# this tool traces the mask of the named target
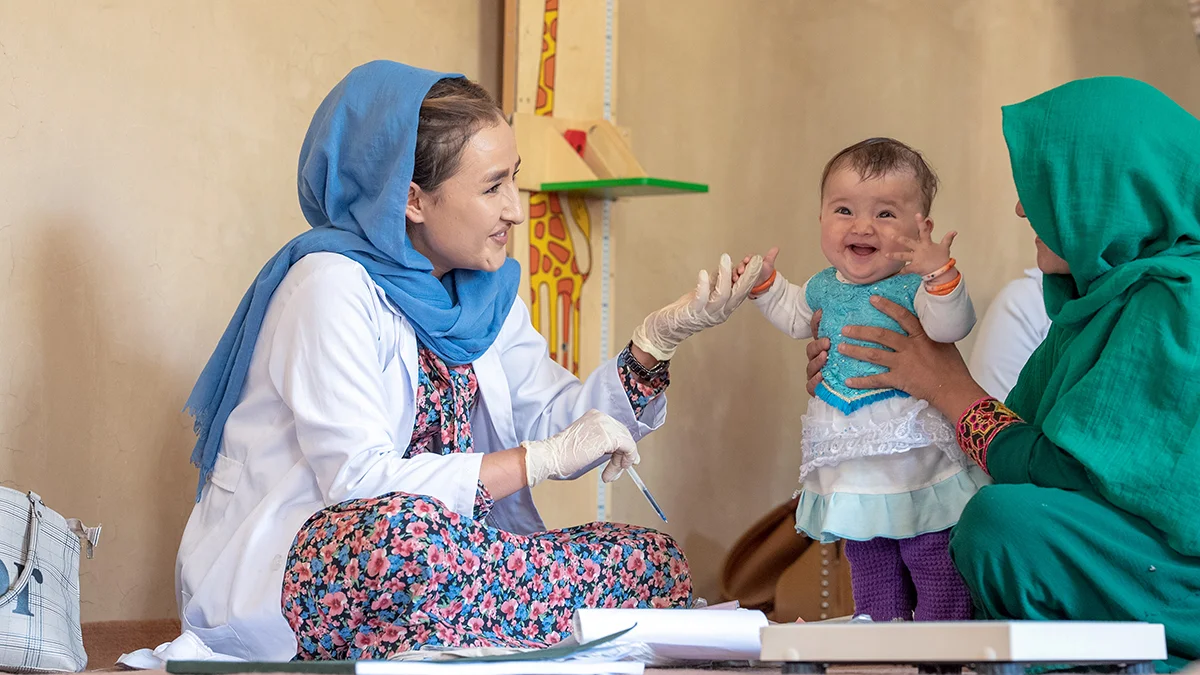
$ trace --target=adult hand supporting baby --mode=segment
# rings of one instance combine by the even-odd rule
[[[671,304],[649,315],[635,331],[632,340],[635,346],[660,361],[670,360],[679,344],[696,333],[723,323],[747,298],[761,269],[762,257],[754,256],[748,264],[749,271],[733,283],[730,256],[726,254],[720,258],[715,284],[707,270],[700,271],[695,289]]]
[[[888,372],[865,377],[847,379],[846,385],[860,389],[892,388],[901,390],[916,398],[925,400],[951,420],[958,420],[969,407],[987,394],[972,378],[958,349],[952,344],[935,342],[926,335],[917,317],[902,306],[880,297],[872,297],[872,306],[896,321],[908,335],[877,327],[849,326],[842,331],[846,337],[881,345],[891,350],[845,344],[839,345],[839,352],[846,356],[886,367]]]

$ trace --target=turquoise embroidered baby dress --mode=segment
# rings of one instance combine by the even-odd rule
[[[878,374],[887,371],[884,367],[850,358],[840,353],[837,348],[842,344],[854,344],[862,346],[878,346],[844,337],[841,331],[847,326],[864,326],[879,327],[903,333],[899,324],[870,305],[870,298],[875,295],[884,297],[904,307],[915,314],[914,300],[922,279],[914,274],[895,275],[871,284],[858,285],[839,281],[836,269],[831,267],[819,273],[810,280],[806,288],[806,300],[813,311],[830,308],[822,314],[819,337],[829,337],[831,341],[828,360],[822,371],[823,381],[817,389],[817,396],[846,415],[874,402],[908,394],[894,389],[863,390],[849,388],[845,383],[847,379]]]
[[[841,344],[875,345],[842,337],[842,328],[853,325],[880,327],[903,332],[897,323],[870,304],[871,296],[883,296],[915,313],[915,299],[923,281],[916,274],[895,275],[868,285],[853,284],[843,280],[833,267],[810,278],[804,296],[812,311],[822,310],[818,336],[831,340],[828,360],[822,371],[823,380],[803,417],[801,481],[795,528],[822,543],[843,539],[866,540],[878,537],[902,539],[953,527],[968,499],[990,481],[985,473],[967,459],[959,449],[953,425],[927,403],[894,389],[861,390],[848,387],[845,380],[885,372],[886,368],[843,356],[836,347]]]

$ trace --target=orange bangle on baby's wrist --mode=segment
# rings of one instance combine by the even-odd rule
[[[954,291],[960,284],[962,279],[962,275],[960,272],[952,281],[932,287],[926,286],[926,290],[930,295],[939,296],[943,296],[948,295]]]
[[[750,295],[755,296],[761,295],[771,288],[776,278],[777,270],[772,270],[770,277],[766,281],[751,289]]]
[[[950,258],[942,267],[937,270],[922,277],[923,281],[927,282],[931,281],[955,268],[956,264],[956,260],[954,258]]]

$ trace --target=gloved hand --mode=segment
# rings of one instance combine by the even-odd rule
[[[633,344],[660,361],[669,361],[682,341],[703,330],[723,323],[745,300],[760,274],[763,262],[762,257],[755,255],[745,262],[745,269],[735,284],[731,279],[731,260],[729,254],[722,254],[715,283],[711,283],[708,270],[701,270],[695,289],[670,305],[650,314],[634,332]]]
[[[520,444],[527,450],[525,459],[527,483],[531,487],[549,478],[566,478],[584,469],[605,455],[612,455],[602,474],[603,482],[611,482],[617,479],[624,470],[640,462],[635,441],[626,427],[608,415],[596,410],[590,410],[560,433],[540,441],[528,441]]]

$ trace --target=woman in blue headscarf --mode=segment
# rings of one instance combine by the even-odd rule
[[[491,97],[464,78],[381,61],[357,67],[326,97],[314,117],[301,150],[298,182],[301,208],[312,229],[293,239],[265,265],[236,312],[188,401],[199,435],[192,459],[200,469],[198,500],[183,537],[176,565],[182,625],[218,653],[249,659],[380,658],[424,646],[544,646],[567,636],[572,609],[582,606],[679,606],[691,601],[691,583],[685,558],[668,536],[646,529],[603,523],[545,533],[528,488],[546,479],[573,479],[604,463],[607,482],[639,460],[635,441],[663,424],[669,360],[682,339],[724,321],[748,295],[748,283],[732,284],[727,255],[714,282],[702,271],[697,289],[647,318],[623,352],[582,382],[554,362],[517,294],[521,271],[505,252],[511,228],[524,220],[514,177],[520,164],[514,136]]]

